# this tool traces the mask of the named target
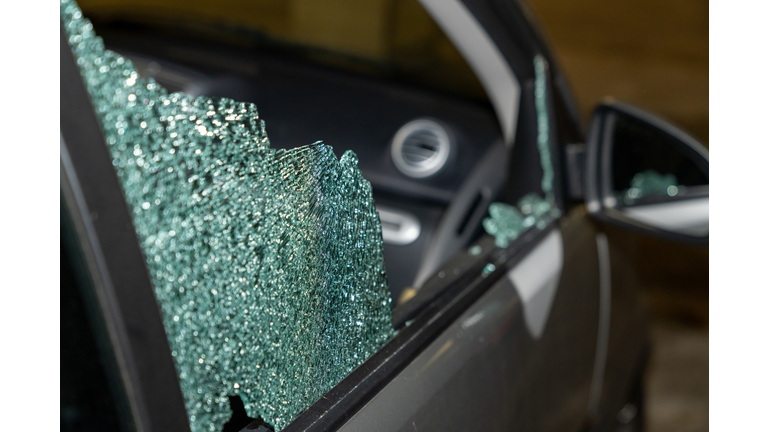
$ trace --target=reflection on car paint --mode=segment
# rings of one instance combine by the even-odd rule
[[[528,255],[508,273],[508,277],[517,290],[523,305],[523,314],[526,327],[533,338],[538,339],[542,336],[557,290],[563,265],[563,242],[560,230],[555,229]]]

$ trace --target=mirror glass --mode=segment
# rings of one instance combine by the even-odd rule
[[[613,141],[608,145],[610,165],[608,176],[613,182],[608,192],[609,202],[626,216],[642,223],[676,233],[703,237],[708,235],[708,159],[687,143],[665,130],[636,117],[617,112],[607,120],[612,124],[607,138]]]
[[[697,164],[692,154],[695,150],[686,148],[678,139],[659,129],[654,128],[642,121],[625,115],[616,115],[612,138],[612,165],[613,193],[617,201],[617,206],[634,206],[708,195],[708,176],[702,167]]]

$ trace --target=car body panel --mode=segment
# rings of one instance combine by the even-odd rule
[[[443,283],[433,296],[401,320],[400,334],[296,419],[286,430],[348,430],[503,429],[576,431],[587,425],[604,425],[623,399],[642,364],[647,327],[640,302],[631,244],[619,231],[595,223],[587,214],[582,202],[565,196],[567,176],[560,160],[566,145],[582,140],[579,121],[566,83],[522,3],[478,0],[462,1],[505,59],[519,84],[519,100],[512,147],[504,162],[507,171],[497,173],[503,184],[495,198],[509,203],[540,187],[541,170],[536,145],[533,56],[543,54],[549,65],[547,87],[556,199],[563,215],[544,231],[530,230],[507,249],[493,248],[491,236],[479,236],[484,253],[474,256],[462,251],[434,268],[462,268],[461,274]],[[331,135],[351,138],[336,144],[339,150],[366,137],[373,139],[368,158],[362,153],[359,164],[365,176],[370,175],[376,201],[415,214],[422,222],[421,237],[414,242],[415,253],[402,253],[402,246],[386,245],[385,255],[396,256],[388,264],[417,259],[427,248],[442,213],[449,207],[461,185],[458,179],[434,179],[421,184],[405,179],[387,165],[381,172],[367,162],[387,157],[387,140],[397,129],[377,120],[385,116],[397,116],[391,123],[397,125],[417,117],[432,116],[467,128],[457,138],[469,148],[463,158],[479,161],[510,126],[494,124],[490,110],[413,89],[379,85],[363,79],[343,80],[336,76],[317,74],[301,88],[291,88],[290,74],[308,76],[295,65],[269,61],[261,74],[275,81],[259,89],[249,84],[247,74],[226,78],[220,76],[207,83],[207,90],[226,97],[245,90],[238,99],[254,99],[265,114],[272,139],[284,137],[288,147],[298,138],[309,140],[315,126]],[[127,300],[114,311],[114,304],[101,307],[117,321],[126,319],[125,310],[141,310],[145,321],[131,326],[129,331],[112,343],[135,346],[119,355],[139,364],[122,378],[127,383],[136,383],[134,410],[141,430],[189,430],[157,308]],[[554,232],[562,239],[562,269],[554,259],[542,260],[551,275],[559,273],[549,306],[542,309],[543,325],[526,316],[525,303],[509,274]],[[81,135],[94,132],[71,128],[88,109],[81,103],[71,106],[72,73],[64,81],[64,54],[62,50],[62,150],[80,168],[66,172],[86,182],[105,182],[85,173],[87,163],[110,169],[109,159],[99,160],[73,147]],[[114,258],[132,249],[131,263],[143,265],[127,210],[107,199],[111,210],[101,214],[94,204],[72,216],[80,225],[121,223],[119,239],[96,238]],[[321,83],[326,94],[338,95],[331,103],[359,107],[340,119],[311,109],[322,95],[312,93]],[[148,279],[140,271],[117,281],[152,289]],[[610,258],[600,258],[597,236],[605,230]],[[128,270],[112,266],[107,270],[113,281]],[[291,130],[297,113],[311,125]],[[151,406],[152,399],[165,394],[170,395],[162,405]],[[610,282],[601,277],[601,265],[610,265]],[[362,102],[368,99],[378,108],[366,113]],[[416,274],[395,281],[402,289]],[[115,177],[111,193],[122,199]],[[488,263],[497,264],[491,274],[482,273]],[[231,55],[241,66],[251,61]],[[287,92],[296,96],[287,102],[280,99]],[[159,56],[173,44],[155,49]],[[437,283],[432,275],[423,286]],[[70,196],[67,207],[78,206]],[[403,104],[410,106],[406,111],[396,109]],[[414,205],[420,199],[430,205]]]
[[[525,304],[508,274],[497,282],[353,417],[340,430],[402,431],[467,429],[500,430],[513,428],[548,431],[574,430],[583,424],[586,415],[594,365],[593,361],[598,331],[599,290],[597,249],[592,228],[583,210],[575,210],[560,227],[549,232],[521,261],[516,263],[509,272],[531,264],[527,257],[538,259],[543,271],[558,264],[536,253],[551,248],[548,242],[562,240],[566,252],[551,311],[540,339],[536,341],[525,323]]]

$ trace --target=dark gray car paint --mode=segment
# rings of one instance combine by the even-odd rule
[[[536,342],[529,333],[523,321],[521,300],[508,277],[503,278],[474,304],[388,385],[340,429],[345,431],[488,430],[506,430],[510,429],[552,431],[577,430],[584,422],[587,412],[598,329],[599,290],[597,249],[594,237],[595,231],[582,208],[576,208],[560,222],[565,251],[564,266],[554,303],[542,338]]]

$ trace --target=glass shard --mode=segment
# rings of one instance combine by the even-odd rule
[[[653,196],[675,196],[679,194],[681,190],[686,188],[682,185],[678,185],[677,177],[673,174],[669,174],[663,175],[654,170],[645,170],[645,171],[635,174],[631,180],[630,187],[622,193],[624,204],[632,204],[636,199]]]
[[[543,198],[537,192],[531,192],[520,199],[515,206],[500,202],[492,203],[489,208],[490,217],[484,219],[483,226],[486,232],[494,237],[496,246],[501,247],[507,247],[510,241],[514,240],[533,226],[543,230],[552,221],[559,217],[560,212],[555,201],[553,184],[554,180],[554,169],[551,157],[549,135],[550,131],[546,90],[547,86],[546,79],[547,62],[541,55],[534,57],[535,81],[534,97],[537,116],[537,143],[543,175],[541,182],[541,188],[544,194]]]
[[[280,430],[394,336],[382,248],[381,228],[369,184],[362,176],[352,151],[337,160],[329,146],[318,143],[290,150],[271,150],[263,121],[253,104],[167,92],[152,80],[141,79],[130,61],[107,49],[73,0],[60,0],[61,19],[97,115],[128,204],[152,280],[177,370],[193,432],[220,430],[231,414],[227,395],[240,395],[250,418],[260,416]]]

